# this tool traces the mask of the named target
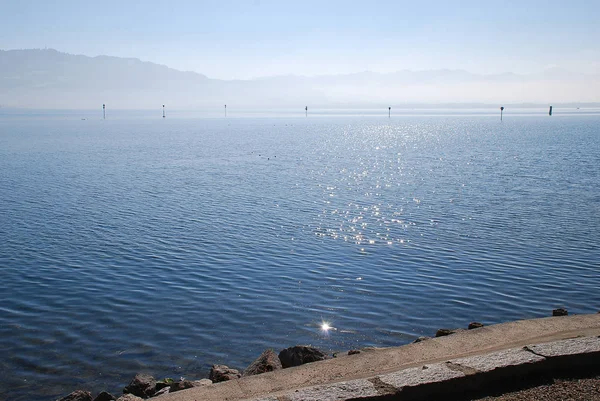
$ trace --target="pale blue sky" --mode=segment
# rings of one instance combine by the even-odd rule
[[[213,78],[240,79],[272,75],[295,74],[308,75],[357,72],[367,70],[385,72],[407,69],[416,70],[445,68],[466,70],[477,73],[496,73],[501,72],[532,73],[555,66],[586,73],[600,73],[600,0],[447,1],[311,1],[230,0],[226,1],[93,1],[0,0],[0,50],[47,47],[74,54],[134,57],[179,69],[199,72]]]

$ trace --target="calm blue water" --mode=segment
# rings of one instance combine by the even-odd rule
[[[552,308],[563,306],[578,314],[600,310],[600,116],[514,116],[501,123],[496,115],[364,117],[185,119],[122,118],[113,120],[12,116],[0,120],[0,351],[0,399],[49,400],[79,388],[117,392],[141,370],[158,376],[203,378],[213,362],[243,368],[267,347],[278,349],[308,342],[331,351],[367,346],[391,346],[407,343],[440,327],[464,327],[472,320],[494,323],[516,319],[548,316]],[[325,334],[318,329],[323,320],[338,329]]]

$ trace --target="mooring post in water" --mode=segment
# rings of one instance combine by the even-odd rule
[[[227,116],[227,106],[225,103],[224,108],[224,113],[226,119]]]
[[[503,118],[503,114],[504,106],[502,106],[500,107],[501,113],[501,122]]]
[[[162,105],[163,111],[162,117],[165,118],[166,117],[165,112],[165,105],[164,104]]]
[[[391,106],[389,106],[388,109],[388,118],[391,118]]]
[[[105,108],[106,108],[105,104],[102,105],[103,111],[103,118],[104,120],[106,116],[105,112]]]
[[[308,108],[309,107],[305,106],[305,115],[307,118],[307,112]]]
[[[553,106],[549,106],[549,116],[552,116]]]

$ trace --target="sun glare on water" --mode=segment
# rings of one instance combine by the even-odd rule
[[[329,322],[322,322],[320,327],[321,331],[325,333],[326,334],[330,332],[328,331],[336,330],[334,327],[333,328]]]

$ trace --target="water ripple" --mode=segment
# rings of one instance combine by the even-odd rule
[[[212,363],[225,363],[242,369],[267,347],[282,348],[297,343],[311,343],[331,351],[367,346],[389,346],[407,343],[421,335],[430,335],[439,327],[465,326],[472,319],[490,323],[548,315],[551,308],[563,305],[576,314],[599,310],[600,204],[596,183],[600,181],[600,137],[598,117],[556,118],[520,117],[500,123],[488,117],[406,117],[395,120],[332,118],[312,119],[168,120],[158,124],[142,121],[41,121],[0,122],[0,267],[4,276],[0,298],[0,371],[11,372],[0,385],[0,396],[13,400],[52,400],[79,387],[116,392],[141,370],[160,376],[203,378]],[[319,329],[324,320],[338,329],[326,336]]]

